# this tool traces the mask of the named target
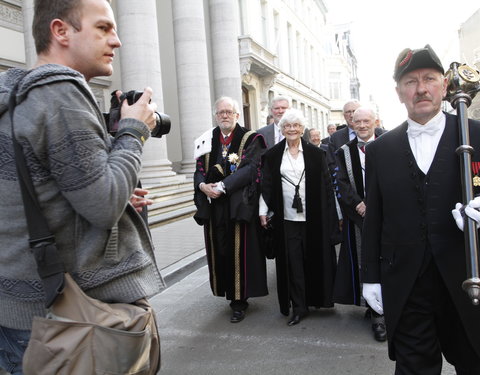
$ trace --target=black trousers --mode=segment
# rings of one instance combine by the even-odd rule
[[[308,313],[308,309],[306,299],[306,291],[304,265],[305,255],[306,231],[306,223],[304,222],[291,221],[285,220],[284,224],[285,232],[285,239],[289,276],[289,294],[294,316],[295,315],[304,315]]]
[[[449,363],[456,367],[457,375],[467,375],[480,374],[480,359],[473,349],[470,343],[448,291],[433,259],[429,257],[428,261],[416,282],[403,311],[392,341],[396,359],[395,375],[440,375],[442,366],[442,352]]]

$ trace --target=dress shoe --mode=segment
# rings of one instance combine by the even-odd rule
[[[234,310],[230,319],[230,322],[233,323],[237,323],[242,321],[245,317],[245,310]]]
[[[304,312],[306,313],[293,313],[291,318],[287,323],[288,326],[292,326],[297,324],[304,318],[308,315],[308,312]]]
[[[387,339],[387,336],[384,315],[376,317],[372,316],[372,329],[374,333],[374,337],[376,341],[383,342]]]
[[[287,322],[288,327],[289,326],[292,326],[298,324],[301,320],[301,316],[299,315],[292,315],[291,319]]]

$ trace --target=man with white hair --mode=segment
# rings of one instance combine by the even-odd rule
[[[361,252],[361,239],[363,220],[366,211],[365,198],[365,167],[366,145],[375,140],[375,130],[379,121],[374,110],[367,107],[360,107],[355,110],[353,117],[353,126],[356,136],[353,140],[340,147],[336,154],[338,169],[336,181],[338,186],[337,197],[343,212],[343,240],[339,255],[335,284],[334,297],[336,303],[359,305],[365,306],[365,302],[361,297],[362,284],[359,272],[359,260]],[[385,321],[383,315],[377,313],[368,306],[366,315],[371,318],[374,337],[377,341],[386,341]]]
[[[272,99],[270,106],[270,113],[273,117],[273,123],[259,129],[258,132],[260,134],[264,137],[268,148],[269,149],[279,142],[284,138],[281,131],[279,127],[279,123],[282,117],[286,110],[290,108],[290,101],[287,97],[283,96],[277,96]]]
[[[217,126],[200,141],[195,141],[198,148],[204,147],[205,151],[197,157],[196,170],[194,176],[194,185],[195,189],[194,200],[198,210],[194,217],[198,224],[204,225],[206,250],[210,275],[210,284],[214,296],[224,296],[229,300],[232,311],[230,322],[237,323],[244,319],[249,297],[263,296],[268,294],[266,279],[266,264],[265,257],[259,246],[258,232],[259,222],[258,215],[258,192],[260,180],[260,158],[266,147],[263,137],[252,131],[248,131],[237,123],[240,111],[238,103],[230,97],[221,97],[214,103],[214,113]],[[209,147],[205,147],[205,143],[209,143]]]

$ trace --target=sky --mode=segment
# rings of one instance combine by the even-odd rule
[[[361,85],[360,89],[361,101],[368,101],[371,95],[380,108],[380,115],[386,128],[391,129],[405,120],[407,115],[395,92],[395,83],[392,77],[394,63],[399,53],[405,48],[421,48],[429,43],[441,60],[446,71],[452,61],[471,63],[459,56],[458,39],[458,31],[461,25],[480,8],[480,0],[449,1],[445,0],[405,0],[399,1],[377,0],[324,0],[328,10],[328,16],[332,23],[344,23],[351,22],[351,38],[358,65],[358,74]]]

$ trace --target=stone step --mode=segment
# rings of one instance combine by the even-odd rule
[[[149,224],[151,228],[162,225],[191,216],[195,213],[196,209],[193,203],[193,179],[190,178],[180,183],[167,183],[144,187],[149,191],[148,198],[153,200],[154,202],[149,208]]]
[[[192,205],[187,206],[170,211],[167,211],[163,213],[155,215],[149,215],[149,227],[154,228],[160,226],[190,217],[192,217],[196,211],[196,207],[192,203]]]
[[[174,210],[178,208],[182,208],[189,205],[193,205],[193,197],[190,193],[190,195],[180,196],[171,197],[170,199],[157,202],[154,203],[148,207],[150,216],[154,216],[158,214]]]

